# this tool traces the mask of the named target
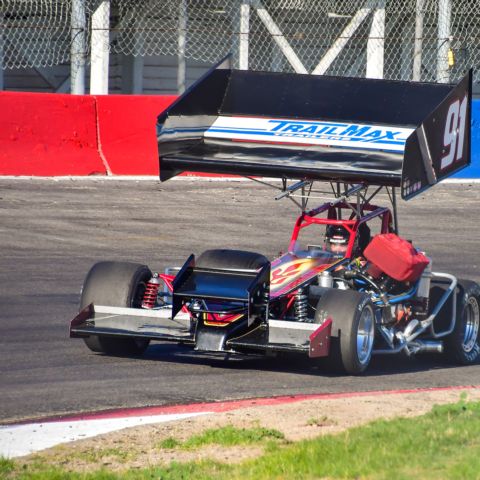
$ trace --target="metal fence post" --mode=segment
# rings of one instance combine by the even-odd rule
[[[384,54],[385,32],[385,3],[380,1],[373,15],[372,23],[367,42],[367,54],[366,77],[369,78],[377,78],[382,79],[384,75]]]
[[[71,9],[71,67],[70,65],[71,73],[71,93],[74,94],[81,95],[85,93],[85,32],[86,27],[85,6],[85,0],[72,0]]]
[[[177,82],[177,91],[179,95],[185,91],[186,85],[186,53],[187,29],[188,9],[187,0],[182,0],[179,2],[178,29],[178,59]]]
[[[450,40],[451,8],[451,0],[438,0],[438,40],[437,44],[438,48],[437,55],[437,81],[441,83],[449,83],[449,70],[448,55],[450,47]]]
[[[249,66],[249,30],[250,10],[250,6],[249,2],[242,1],[240,8],[240,22],[239,55],[239,69],[244,70],[248,70]]]
[[[415,30],[414,50],[413,61],[412,81],[421,81],[422,52],[423,46],[423,35],[424,13],[424,8],[425,0],[417,0],[416,3]]]
[[[1,20],[0,27],[0,91],[5,89],[4,88],[4,72],[3,68],[4,60],[4,47],[3,26],[3,16],[4,15],[0,14],[0,22]]]
[[[109,44],[110,22],[110,0],[102,0],[92,16],[91,49],[91,64],[90,87],[90,94],[108,94],[109,74]]]

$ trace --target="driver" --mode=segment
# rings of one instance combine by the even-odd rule
[[[329,225],[326,230],[325,239],[325,248],[329,251],[336,255],[340,256],[344,256],[347,250],[349,240],[350,236],[349,232],[341,225]]]

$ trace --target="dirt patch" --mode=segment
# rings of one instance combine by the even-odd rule
[[[191,451],[178,448],[166,448],[161,444],[168,438],[182,442],[209,429],[232,425],[239,428],[261,427],[278,430],[284,434],[286,441],[297,441],[337,432],[381,418],[412,417],[426,413],[436,404],[455,403],[464,391],[468,400],[480,400],[480,388],[463,389],[414,393],[355,396],[350,397],[302,401],[283,405],[251,407],[224,413],[206,415],[180,421],[132,428],[59,446],[18,460],[25,464],[41,461],[73,471],[84,471],[95,470],[102,466],[116,471],[126,469],[144,468],[149,466],[204,459],[210,459],[227,463],[238,462],[258,456],[264,451],[262,446],[248,446],[220,447],[211,444]]]

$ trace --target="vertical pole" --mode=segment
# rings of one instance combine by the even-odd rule
[[[384,74],[384,51],[385,29],[385,5],[381,2],[378,7],[374,12],[370,31],[367,43],[367,54],[366,77],[382,79]]]
[[[132,24],[134,32],[134,51],[129,55],[125,55],[122,61],[122,93],[133,94],[143,94],[144,59],[143,55],[145,51],[144,46],[145,36],[144,38],[145,17],[139,14],[135,18]]]
[[[90,94],[108,94],[109,56],[110,0],[102,0],[92,16],[91,49],[91,64],[90,87]]]
[[[4,90],[4,71],[3,67],[4,59],[4,47],[3,26],[3,16],[4,15],[0,14],[0,22],[1,20],[0,27],[0,91]]]
[[[423,46],[423,34],[424,12],[425,0],[417,0],[416,3],[415,32],[414,49],[413,66],[412,79],[414,81],[420,81],[421,79],[422,52]]]
[[[399,40],[401,43],[400,53],[399,72],[396,76],[399,80],[410,81],[412,78],[412,51],[411,30],[411,26],[409,22],[405,21],[401,27],[398,33]]]
[[[250,10],[250,6],[248,2],[243,2],[240,6],[240,27],[239,50],[239,70],[248,70],[249,64],[249,30]]]
[[[71,9],[71,71],[70,75],[71,79],[70,85],[72,94],[83,95],[85,92],[85,41],[86,27],[85,4],[85,0],[72,0]]]
[[[396,195],[396,191],[395,187],[392,187],[392,200],[394,227],[394,233],[398,235],[399,231],[398,219],[397,206]]]
[[[438,30],[437,75],[437,81],[441,83],[449,83],[449,70],[448,55],[450,47],[450,35],[451,13],[451,0],[438,0]]]
[[[126,55],[122,61],[122,93],[129,94],[143,94],[143,71],[144,61],[142,55],[132,55]]]
[[[143,92],[144,59],[143,55],[144,49],[145,33],[143,29],[145,25],[145,21],[144,16],[138,15],[135,21],[135,48],[132,66],[133,71],[132,74],[132,94],[142,94]]]
[[[179,95],[185,91],[186,85],[186,47],[187,25],[187,19],[188,11],[187,0],[181,0],[179,3],[178,28],[178,59],[177,82],[177,91]]]
[[[140,55],[136,55],[133,60],[132,92],[134,94],[143,94],[143,84],[144,62],[144,58]]]

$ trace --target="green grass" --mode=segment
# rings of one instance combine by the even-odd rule
[[[264,442],[270,440],[284,440],[284,435],[276,430],[257,427],[247,429],[243,428],[237,428],[229,424],[228,426],[214,429],[208,429],[199,435],[193,436],[184,442],[181,442],[174,438],[170,437],[160,442],[158,446],[165,449],[179,448],[187,450],[196,449],[208,445],[230,446],[241,445],[246,445]]]
[[[82,460],[91,463],[97,463],[107,458],[111,458],[116,460],[118,462],[123,463],[131,459],[135,455],[132,451],[124,449],[116,448],[97,448],[95,449],[91,449],[87,451],[82,451],[74,452],[70,454],[70,458],[75,459]]]
[[[178,440],[172,437],[169,437],[158,444],[158,447],[162,449],[174,449],[180,447],[182,443]]]
[[[0,457],[0,478],[2,478],[15,469],[15,463],[11,460]]]
[[[480,403],[466,403],[462,400],[455,405],[437,406],[428,414],[422,417],[389,421],[377,421],[363,427],[355,428],[338,435],[330,435],[314,440],[300,442],[242,465],[239,470],[232,478],[320,478],[324,477],[333,478],[410,479],[480,479]]]
[[[42,469],[38,466],[23,471],[17,463],[13,472],[11,462],[4,460],[0,463],[1,478],[56,480],[60,479],[105,480],[115,479],[138,480],[151,479],[174,480],[194,478],[198,480],[209,479],[315,479],[319,478],[384,479],[449,479],[480,479],[480,402],[468,403],[462,399],[458,404],[434,407],[430,413],[421,417],[388,421],[379,421],[338,434],[292,444],[276,441],[282,437],[270,430],[251,432],[258,429],[237,429],[229,427],[207,431],[182,443],[181,448],[213,444],[227,446],[242,443],[247,449],[249,444],[261,443],[269,445],[264,455],[254,460],[231,466],[208,461],[179,464],[173,463],[167,468],[154,468],[139,470],[131,470],[121,474],[114,474],[102,471],[86,475],[70,474],[60,470]]]
[[[223,446],[248,445],[262,442],[266,440],[284,440],[284,435],[276,430],[259,427],[244,429],[237,428],[230,425],[225,427],[207,430],[198,436],[194,436],[187,440],[183,445],[184,448],[190,449],[213,444]]]
[[[328,416],[324,415],[322,417],[318,418],[311,418],[307,420],[306,425],[307,426],[314,426],[318,427],[330,425],[334,425],[337,423],[331,420],[330,420]]]

